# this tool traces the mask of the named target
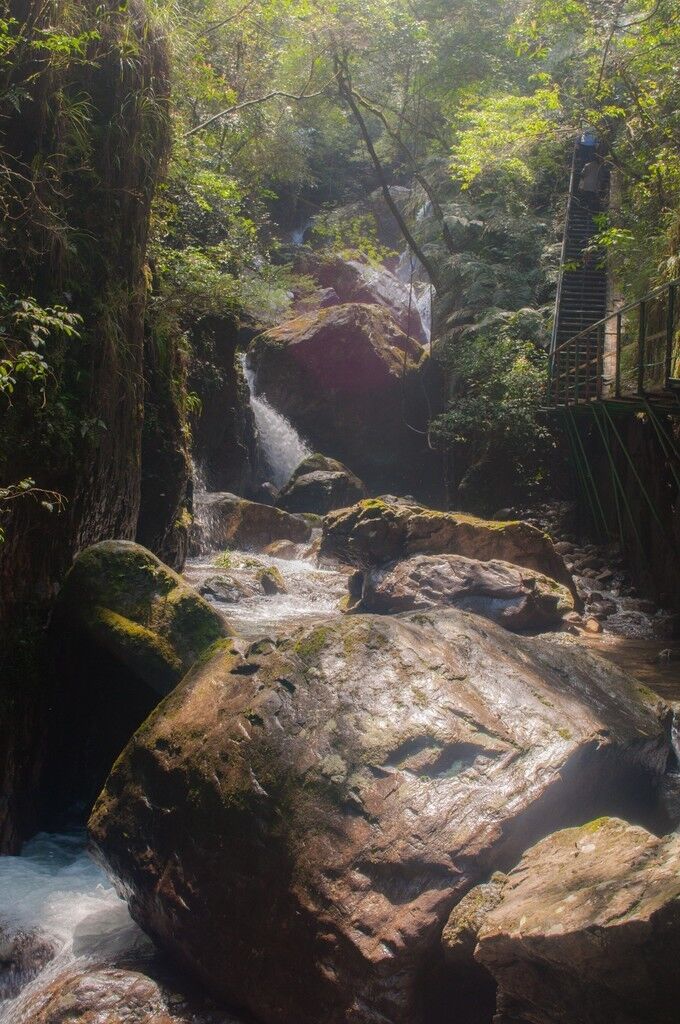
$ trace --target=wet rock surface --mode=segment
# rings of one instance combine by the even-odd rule
[[[502,1024],[530,1021],[534,1024],[636,1024],[670,1024],[677,1020],[680,985],[678,966],[680,955],[680,837],[676,834],[661,838],[617,819],[605,819],[551,835],[525,854],[518,866],[509,874],[500,904],[489,912],[480,931],[476,957],[493,974],[500,985],[495,1023]]]
[[[305,520],[272,506],[250,501],[229,493],[210,492],[201,495],[197,519],[192,536],[192,552],[195,556],[199,551],[232,548],[247,549],[258,551],[276,541],[285,540],[300,544],[309,541],[312,529]]]
[[[116,965],[80,964],[67,967],[32,993],[15,1012],[10,1011],[9,1024],[121,1024],[243,1024],[243,1020],[213,1005],[207,1000],[195,994],[190,995],[177,991],[177,980],[170,980],[170,974],[150,959]]]
[[[324,289],[333,290],[341,303],[358,303],[378,305],[386,309],[403,332],[423,345],[428,337],[426,328],[423,324],[417,303],[417,290],[410,290],[408,281],[404,281],[385,266],[360,258],[326,257],[310,254],[302,263],[307,273],[311,273]]]
[[[387,497],[383,499],[369,499],[349,508],[332,513],[324,518],[321,554],[361,567],[382,564],[418,554],[456,554],[481,561],[500,560],[537,571],[573,590],[574,584],[561,556],[556,552],[548,535],[523,521],[491,521],[461,513],[436,511],[406,500]]]
[[[289,632],[276,640],[242,644],[194,670],[138,732],[114,768],[89,823],[94,847],[129,901],[132,915],[164,950],[216,996],[246,1006],[263,1022],[431,1022],[441,1019],[426,1003],[433,990],[421,973],[439,958],[441,932],[453,907],[471,886],[512,865],[525,847],[547,831],[606,811],[620,813],[621,800],[644,801],[648,786],[664,770],[668,755],[663,709],[646,698],[628,677],[585,652],[514,636],[472,615],[448,611],[395,617],[349,617]]]
[[[538,573],[496,560],[482,562],[459,555],[418,555],[384,567],[374,567],[365,572],[361,581],[361,595],[352,610],[386,614],[445,606],[456,607],[488,618],[513,631],[540,631],[559,627],[565,615],[574,610],[574,599],[567,588]],[[358,587],[355,579],[352,587]]]
[[[296,469],[288,482],[279,493],[276,504],[289,512],[308,512],[323,515],[332,510],[349,506],[366,497],[367,492],[364,483],[342,463],[319,454],[314,454],[305,459]]]
[[[0,921],[0,1008],[3,1000],[14,998],[56,955],[56,945],[46,936],[41,934],[37,929],[29,930],[14,926],[8,922],[4,923]]]

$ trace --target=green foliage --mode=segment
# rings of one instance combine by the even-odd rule
[[[314,221],[310,240],[324,252],[349,258],[361,257],[371,263],[379,264],[395,253],[379,242],[377,223],[373,215],[367,214],[354,217],[335,217],[331,214],[325,217],[321,216]]]
[[[20,380],[32,385],[39,385],[44,396],[44,386],[49,368],[45,358],[45,349],[50,338],[60,335],[67,338],[78,338],[82,317],[59,305],[52,307],[43,307],[32,298],[19,298],[8,295],[6,289],[0,284],[0,395],[9,399]]]
[[[538,310],[527,309],[511,314],[498,314],[489,318],[476,329],[467,329],[445,348],[444,356],[450,375],[453,393],[447,410],[433,421],[430,434],[435,442],[455,451],[458,462],[457,483],[460,495],[469,503],[486,506],[501,494],[511,495],[539,482],[543,471],[541,463],[547,453],[550,437],[539,413],[544,397],[547,363],[544,350],[537,344],[545,334],[545,319]]]

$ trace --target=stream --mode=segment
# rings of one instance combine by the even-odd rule
[[[29,1024],[34,1017],[29,1005],[39,990],[68,967],[116,964],[122,959],[135,963],[150,955],[150,943],[129,916],[126,904],[119,898],[102,870],[88,857],[84,830],[57,835],[40,834],[26,844],[20,856],[0,858],[0,1020],[4,1024]],[[244,551],[216,552],[189,560],[185,572],[186,580],[200,590],[213,577],[231,574],[244,584],[244,594],[234,603],[212,600],[240,633],[250,639],[263,635],[273,636],[295,623],[338,616],[338,603],[346,591],[347,573],[315,564],[313,545],[300,545],[297,557],[289,560]],[[627,669],[668,700],[680,699],[680,642],[663,642],[644,634],[627,638],[607,629],[595,636],[581,635],[582,643]],[[263,567],[273,567],[279,571],[287,592],[267,597],[257,585],[256,574]],[[25,973],[6,965],[11,961],[7,953],[18,931],[27,950]],[[46,946],[55,956],[46,963],[39,951]],[[659,660],[660,648],[669,653]]]
[[[37,990],[68,966],[118,962],[121,957],[137,958],[149,953],[149,942],[129,917],[126,904],[119,899],[103,871],[91,861],[86,851],[85,834],[83,830],[59,835],[39,835],[26,844],[20,856],[0,858],[0,919],[30,938],[40,926],[40,939],[55,948],[57,954],[15,998],[6,998],[32,975],[4,977],[0,967],[0,1001],[1,1024],[30,1024],[24,1010]],[[216,563],[217,553],[189,560],[184,574],[189,582],[200,589],[210,577],[226,572],[235,574],[246,583],[254,583],[258,567],[272,566],[280,571],[288,593],[269,596],[255,592],[233,604],[215,603],[241,634],[251,639],[264,634],[275,635],[292,624],[338,615],[338,603],[346,589],[346,574],[335,569],[319,567],[305,555],[302,546],[299,559],[287,560],[249,552],[230,551],[228,571]],[[582,635],[584,644],[635,674],[667,699],[680,699],[680,663],[673,660],[658,660],[660,641],[642,637],[626,638],[606,631],[596,636]],[[680,658],[680,642],[662,646]],[[0,961],[4,935],[0,930]]]
[[[40,834],[26,844],[20,856],[0,857],[0,1023],[5,1024],[31,1024],[32,1012],[27,1009],[37,991],[66,968],[117,963],[122,959],[136,961],[151,953],[151,943],[130,918],[126,903],[118,897],[104,872],[88,857],[85,829],[57,835]],[[346,589],[346,574],[332,569],[319,568],[309,559],[284,560],[250,552],[229,552],[230,571],[254,587],[257,568],[272,566],[280,572],[289,593],[269,596],[256,592],[235,604],[215,603],[242,635],[251,638],[265,634],[272,635],[294,623],[338,615],[337,606]],[[226,571],[215,563],[218,553],[188,561],[184,575],[191,584],[200,588],[207,578]],[[10,959],[5,951],[17,931],[28,952],[26,973],[11,971],[2,964]],[[52,949],[56,955],[33,977],[41,956],[30,951],[36,941]]]

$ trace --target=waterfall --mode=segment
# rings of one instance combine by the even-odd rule
[[[275,410],[263,396],[258,396],[255,391],[255,372],[247,366],[246,357],[242,355],[242,363],[250,394],[250,402],[257,430],[260,449],[268,467],[271,481],[278,489],[284,485],[302,460],[311,454],[311,450],[304,442],[290,422],[281,414]]]
[[[395,273],[400,280],[407,284],[412,282],[413,290],[413,298],[420,317],[425,335],[428,341],[431,339],[432,321],[432,306],[434,289],[427,279],[427,276],[422,265],[408,247],[401,254]],[[419,208],[416,215],[416,223],[420,224],[431,214],[431,203],[428,201]]]

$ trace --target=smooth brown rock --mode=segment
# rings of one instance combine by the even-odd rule
[[[648,790],[668,761],[666,712],[660,702],[648,702],[626,675],[583,650],[565,650],[544,640],[513,636],[480,618],[453,610],[394,617],[347,616],[298,629],[278,642],[233,649],[194,670],[138,731],[112,772],[89,822],[93,848],[128,901],[133,916],[163,949],[216,996],[247,1007],[263,1024],[434,1024],[441,1019],[428,1004],[435,988],[424,975],[441,957],[440,934],[454,905],[471,886],[515,862],[528,843],[563,824],[648,798]]]
[[[280,492],[276,504],[290,512],[308,512],[323,515],[332,510],[350,506],[365,497],[367,493],[364,484],[342,463],[319,454],[313,454],[302,461]]]
[[[272,543],[263,548],[262,553],[269,556],[285,560],[295,560],[301,558],[306,548],[287,540],[280,540]]]
[[[306,543],[311,537],[311,527],[301,518],[292,515],[278,508],[244,499],[232,494],[216,492],[202,495],[199,514],[192,537],[192,552],[228,548],[233,548],[260,551],[275,541],[287,540],[297,543]]]
[[[405,336],[387,311],[379,306],[352,303],[319,310],[292,320],[253,339],[247,358],[255,373],[256,392],[264,394],[273,407],[285,415],[314,448],[345,464],[372,489],[392,489],[400,492],[431,487],[435,472],[441,476],[437,458],[427,447],[426,438],[410,429],[410,425],[420,428],[427,422],[429,375],[435,371],[419,342]],[[430,394],[429,402],[436,402],[436,395]]]
[[[553,834],[528,851],[508,877],[500,904],[486,916],[480,935],[476,956],[500,983],[496,1024],[514,1024],[518,1021],[551,1024],[677,1024],[680,999],[680,837],[676,834],[660,838],[618,819],[605,819]]]
[[[567,588],[538,573],[497,560],[482,562],[459,555],[419,555],[382,567],[374,567],[366,571],[363,577],[360,601],[352,609],[384,614],[445,606],[455,607],[488,618],[513,631],[539,631],[558,627],[564,616],[574,610],[573,597]],[[354,593],[357,585],[353,580]]]
[[[36,991],[13,1016],[11,1024],[241,1024],[232,1014],[215,1008],[198,996],[181,994],[149,965],[143,963],[126,966],[89,965],[85,964],[67,968]]]
[[[486,520],[462,513],[437,511],[403,500],[387,499],[367,499],[350,508],[330,513],[324,518],[321,553],[358,566],[378,565],[417,554],[457,554],[481,561],[500,560],[536,571],[566,586],[574,594],[574,583],[561,557],[556,552],[548,535],[522,521],[504,521]]]

